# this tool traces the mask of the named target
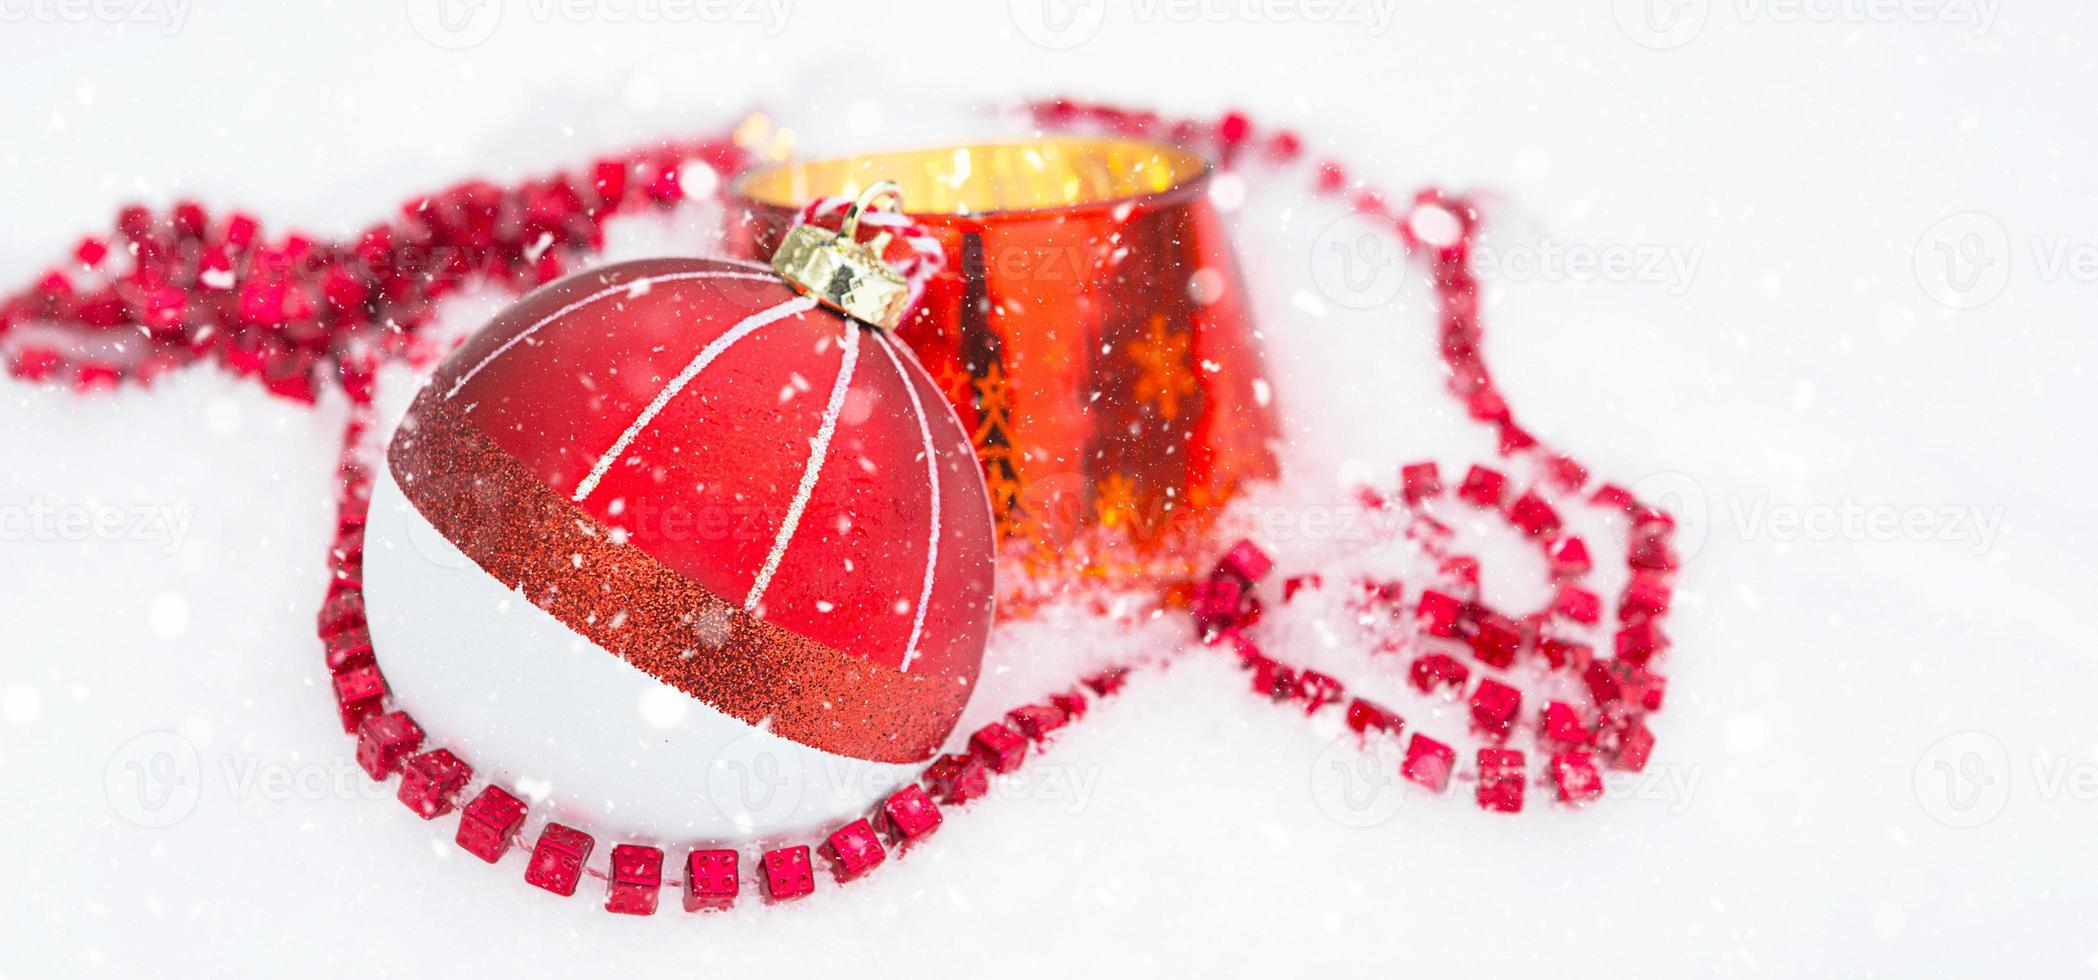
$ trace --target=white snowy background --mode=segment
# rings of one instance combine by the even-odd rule
[[[461,5],[442,23],[435,4],[0,3],[0,282],[27,283],[124,203],[194,197],[324,235],[350,233],[408,196],[471,174],[513,179],[663,136],[711,131],[752,104],[768,104],[832,148],[914,142],[924,105],[1065,93],[1289,124],[1396,193],[1430,183],[1490,190],[1503,254],[1660,255],[1694,272],[1653,277],[1506,272],[1490,278],[1487,354],[1521,419],[1613,480],[1670,489],[1701,541],[1680,580],[1654,774],[1577,813],[1536,787],[1519,817],[1393,789],[1373,821],[1335,802],[1333,733],[1243,694],[1243,677],[1209,656],[1150,673],[1058,741],[1043,762],[1062,782],[1005,788],[866,881],[786,907],[634,918],[605,915],[592,886],[562,902],[460,855],[447,835],[364,785],[332,723],[311,629],[330,521],[327,481],[344,407],[300,408],[206,369],[94,399],[5,381],[0,389],[0,761],[0,977],[345,975],[1288,975],[1342,967],[1400,976],[2074,976],[2097,970],[2098,738],[2091,639],[2098,273],[2093,10],[2061,1],[1681,0],[1505,4],[1057,3],[731,5],[696,17],[629,1]],[[1346,480],[1428,455],[1460,467],[1489,448],[1437,388],[1426,294],[1411,278],[1367,312],[1320,302],[1314,243],[1339,213],[1295,198],[1302,174],[1254,183],[1233,213],[1290,425],[1290,483],[1268,499],[1285,510],[1339,497]],[[1180,642],[1170,627],[1135,639],[1061,613],[1000,634],[973,718],[1018,702],[1105,648]],[[27,524],[48,509],[175,515],[181,528],[97,538]],[[687,212],[614,230],[626,255],[699,241],[706,216]],[[1307,642],[1287,655],[1334,665],[1367,690],[1398,690],[1397,664]],[[1488,592],[1526,607],[1534,568],[1490,566]],[[464,297],[445,322],[468,330],[502,300]],[[1286,562],[1316,560],[1313,542],[1277,542]],[[396,405],[416,382],[397,370],[386,383]]]

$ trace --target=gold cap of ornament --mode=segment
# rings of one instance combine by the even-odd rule
[[[859,242],[856,237],[863,212],[886,200],[900,213],[903,193],[897,183],[883,179],[866,188],[848,208],[836,233],[807,223],[790,228],[772,257],[773,269],[797,289],[815,298],[821,305],[878,328],[893,329],[899,323],[909,299],[909,286],[904,277],[880,257],[890,240],[886,231],[866,243]]]

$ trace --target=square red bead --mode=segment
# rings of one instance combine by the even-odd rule
[[[397,797],[409,809],[426,820],[451,812],[457,796],[471,779],[472,768],[447,749],[438,749],[410,758],[403,766],[401,783]]]
[[[928,767],[923,777],[928,790],[942,803],[949,805],[961,805],[980,797],[988,791],[988,771],[984,764],[972,754],[949,754],[943,756]]]
[[[824,843],[823,853],[831,863],[833,876],[841,882],[854,879],[878,866],[885,860],[886,854],[870,822],[865,818],[855,821],[832,833]]]
[[[1455,597],[1432,590],[1423,591],[1417,606],[1417,620],[1422,631],[1431,636],[1456,639],[1459,635],[1459,625],[1464,613],[1465,603]]]
[[[1446,789],[1454,763],[1454,750],[1449,746],[1416,732],[1408,743],[1400,771],[1403,777],[1437,793]]]
[[[1231,575],[1248,584],[1259,582],[1273,567],[1272,558],[1251,541],[1242,539],[1234,544],[1219,561],[1217,570]]]
[[[366,621],[362,591],[354,585],[338,582],[332,586],[316,618],[316,625],[319,633],[324,639],[336,632],[351,629],[364,630]]]
[[[1583,673],[1583,680],[1588,689],[1591,699],[1599,706],[1605,706],[1623,699],[1624,689],[1621,677],[1621,669],[1624,665],[1608,661],[1592,661]]]
[[[1584,803],[1600,796],[1603,789],[1601,778],[1590,752],[1574,750],[1559,753],[1551,758],[1552,777],[1560,800],[1566,803]]]
[[[1298,678],[1295,670],[1272,659],[1256,653],[1243,658],[1253,671],[1251,689],[1255,694],[1278,700],[1284,700],[1295,696],[1298,690]]]
[[[1641,572],[1634,575],[1620,598],[1618,613],[1620,620],[1630,624],[1667,611],[1671,605],[1672,591],[1667,581],[1659,573]]]
[[[424,739],[424,732],[405,712],[395,712],[371,715],[360,723],[357,733],[356,762],[374,780],[383,780],[400,769],[402,761],[419,749]]]
[[[348,578],[361,580],[363,549],[363,532],[361,527],[340,528],[330,555],[330,566],[345,574]]]
[[[1542,715],[1540,736],[1546,741],[1569,747],[1585,744],[1589,740],[1590,734],[1577,709],[1565,702],[1555,700],[1547,703]]]
[[[1564,578],[1585,575],[1593,568],[1592,560],[1582,538],[1570,535],[1560,538],[1551,545],[1547,552],[1551,573],[1556,577]]]
[[[683,889],[684,908],[691,912],[721,910],[732,907],[739,894],[739,853],[732,849],[702,849],[689,852]]]
[[[987,768],[999,773],[1010,773],[1016,771],[1024,761],[1028,745],[1025,738],[1011,728],[999,722],[993,722],[986,725],[971,736],[969,743],[971,751]]]
[[[618,914],[637,915],[652,915],[657,910],[662,882],[663,851],[655,847],[632,844],[620,844],[613,847],[605,910]]]
[[[1438,564],[1437,579],[1446,591],[1466,600],[1475,600],[1480,593],[1480,580],[1481,566],[1474,556],[1456,555],[1443,558]],[[1460,636],[1466,622],[1466,612],[1460,609],[1458,622]]]
[[[1534,492],[1525,492],[1509,506],[1508,520],[1526,535],[1535,538],[1548,538],[1557,534],[1561,528],[1561,519],[1555,510]]]
[[[1479,507],[1491,509],[1498,508],[1505,489],[1506,479],[1502,473],[1486,467],[1474,465],[1470,468],[1458,489],[1457,495]]]
[[[1626,490],[1613,484],[1604,484],[1599,486],[1592,496],[1591,501],[1600,506],[1621,511],[1629,514],[1638,506],[1635,498]]]
[[[1359,595],[1351,605],[1358,609],[1365,610],[1389,609],[1395,611],[1401,609],[1404,592],[1403,583],[1395,580],[1382,581],[1365,578],[1358,582]]]
[[[1433,461],[1402,466],[1400,473],[1403,499],[1411,506],[1422,501],[1439,495],[1443,489],[1437,466]]]
[[[345,671],[372,663],[373,651],[369,633],[361,628],[337,630],[323,639],[325,663],[331,674],[339,674]]]
[[[1316,592],[1323,587],[1323,580],[1320,575],[1313,573],[1301,575],[1292,576],[1284,580],[1282,587],[1282,595],[1285,603],[1291,601],[1299,593],[1307,590]]]
[[[1658,711],[1662,708],[1666,687],[1666,677],[1643,668],[1638,668],[1634,675],[1636,686],[1636,704],[1649,711]]]
[[[1504,669],[1512,665],[1523,641],[1523,633],[1519,624],[1505,615],[1473,605],[1468,609],[1470,626],[1467,642],[1479,660],[1493,667]]]
[[[1575,493],[1587,482],[1588,473],[1585,467],[1568,456],[1552,456],[1548,462],[1548,473],[1553,483],[1562,491],[1568,493]]]
[[[942,815],[937,805],[921,786],[908,785],[891,794],[882,804],[880,814],[884,831],[895,841],[902,845],[920,840],[937,830],[942,822]]]
[[[1670,543],[1673,532],[1673,523],[1663,517],[1654,517],[1636,525],[1632,533],[1627,561],[1633,568],[1650,571],[1669,571],[1677,567],[1677,560]]]
[[[584,866],[594,847],[594,838],[585,832],[550,821],[541,832],[525,872],[526,883],[565,897],[573,895],[584,873]]]
[[[1601,598],[1594,593],[1570,584],[1561,587],[1557,595],[1554,610],[1557,614],[1575,622],[1593,625],[1601,619]]]
[[[496,863],[510,848],[523,824],[528,806],[521,800],[496,785],[488,785],[464,807],[454,841],[463,849],[488,863]]]
[[[1510,732],[1521,704],[1522,695],[1518,689],[1490,678],[1482,679],[1472,696],[1470,703],[1473,725],[1481,732],[1494,739],[1504,739]]]
[[[1337,703],[1344,697],[1344,687],[1338,679],[1317,671],[1306,669],[1297,674],[1297,695],[1303,700],[1307,714],[1315,713],[1326,705]]]
[[[1085,715],[1088,705],[1087,698],[1076,690],[1068,692],[1052,695],[1050,699],[1054,706],[1065,713],[1068,720],[1075,720],[1081,718]]]
[[[767,899],[775,902],[786,901],[811,894],[814,889],[809,849],[805,844],[767,851],[761,859],[762,879],[765,885]]]
[[[1214,574],[1199,586],[1194,598],[1193,617],[1198,631],[1205,635],[1217,633],[1242,621],[1247,603],[1246,584],[1232,575]]]
[[[1068,719],[1062,710],[1052,705],[1026,705],[1007,713],[1006,724],[1020,732],[1030,740],[1038,743],[1043,741],[1048,735],[1064,726]]]
[[[1644,664],[1654,656],[1666,651],[1670,645],[1670,641],[1660,628],[1657,619],[1646,619],[1619,630],[1615,637],[1616,656],[1620,660],[1635,664]]]
[[[1432,693],[1444,689],[1461,689],[1468,679],[1469,670],[1464,664],[1445,654],[1431,653],[1416,658],[1410,667],[1409,678],[1414,687],[1424,693]]]
[[[1097,695],[1104,697],[1118,692],[1125,685],[1129,670],[1125,667],[1114,667],[1083,678],[1082,683]]]
[[[1483,809],[1501,812],[1519,812],[1523,806],[1526,780],[1523,752],[1511,749],[1481,748],[1477,756],[1479,772],[1476,794],[1477,803]]]
[[[1634,772],[1643,771],[1651,755],[1654,745],[1654,737],[1643,721],[1634,720],[1622,737],[1615,755],[1611,760],[1613,767]]]
[[[1373,732],[1388,733],[1395,736],[1403,730],[1403,721],[1400,716],[1370,701],[1358,697],[1351,700],[1347,708],[1346,723],[1350,730],[1359,735],[1367,735]]]
[[[345,733],[354,733],[364,719],[378,713],[383,698],[387,691],[383,678],[376,666],[368,664],[334,675],[333,688],[337,703],[340,722]]]
[[[1539,637],[1538,650],[1552,669],[1570,668],[1577,674],[1584,672],[1593,660],[1593,650],[1588,644],[1556,637]]]

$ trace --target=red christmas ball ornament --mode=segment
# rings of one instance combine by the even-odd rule
[[[465,747],[496,781],[540,791],[609,832],[739,839],[857,814],[902,783],[944,743],[972,692],[991,620],[993,533],[987,492],[967,434],[906,346],[886,333],[912,299],[910,284],[883,255],[895,236],[860,243],[856,205],[835,232],[804,225],[771,267],[716,259],[662,259],[615,264],[547,285],[501,314],[442,363],[393,436],[374,494],[364,571],[371,632],[395,697],[440,743]]]

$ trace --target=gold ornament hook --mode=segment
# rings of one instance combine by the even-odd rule
[[[901,318],[909,298],[909,287],[905,278],[880,257],[889,240],[886,231],[872,243],[860,243],[856,237],[863,213],[885,199],[891,201],[895,210],[901,213],[903,202],[901,187],[892,180],[880,180],[866,187],[848,208],[836,234],[805,223],[789,229],[772,258],[773,269],[794,287],[816,299],[822,305],[873,326],[892,330]]]
[[[892,203],[892,210],[901,212],[903,200],[902,188],[896,181],[884,179],[875,182],[863,190],[848,208],[841,223],[838,238],[846,240],[855,240],[863,211],[871,210],[876,203],[886,199]]]

